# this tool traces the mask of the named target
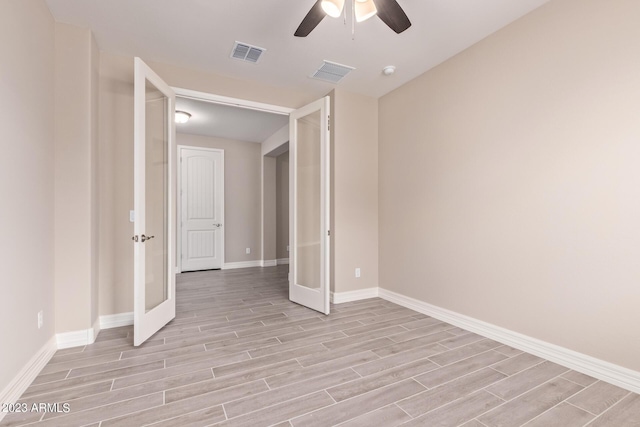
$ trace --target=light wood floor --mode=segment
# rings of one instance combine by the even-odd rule
[[[640,396],[377,298],[333,306],[328,317],[289,302],[286,280],[287,266],[281,267],[189,273],[178,276],[178,317],[138,349],[132,346],[132,327],[103,330],[94,345],[59,351],[21,398],[24,403],[69,403],[70,413],[44,413],[8,414],[0,425],[9,426],[35,423],[39,426],[210,426],[399,426],[522,426],[532,427],[613,426],[640,426]]]

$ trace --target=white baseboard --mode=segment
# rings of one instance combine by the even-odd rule
[[[261,267],[262,265],[262,260],[255,260],[253,261],[235,262],[225,263],[222,268],[223,270],[232,269],[248,268],[253,267]]]
[[[117,327],[133,325],[133,312],[110,315],[99,316],[94,323],[92,328],[85,330],[75,331],[57,334],[56,337],[57,345],[58,349],[62,349],[88,345],[94,343],[100,330],[113,328]]]
[[[331,292],[331,301],[333,304],[337,304],[355,301],[372,298],[378,297],[379,293],[379,288],[370,288],[359,290],[344,292],[339,293]]]
[[[59,349],[63,349],[82,346],[88,345],[93,343],[96,335],[93,328],[89,328],[89,329],[56,334],[57,348]]]
[[[100,316],[100,329],[109,329],[118,327],[127,326],[133,325],[134,317],[133,312],[126,312],[117,314]]]
[[[386,300],[438,319],[456,326],[548,360],[577,371],[636,393],[640,393],[640,372],[626,368],[556,345],[531,337],[482,321],[442,308],[432,305],[422,301],[380,288],[379,297]]]
[[[273,267],[277,265],[289,263],[289,259],[278,259],[274,260],[260,260],[237,262],[233,262],[225,263],[222,268],[223,270],[232,269],[248,268],[257,267]]]
[[[0,394],[0,403],[15,403],[25,391],[57,351],[56,338],[54,335],[24,366],[9,384],[5,388]],[[0,412],[0,421],[3,419],[7,412]]]

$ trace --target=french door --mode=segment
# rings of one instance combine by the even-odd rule
[[[175,293],[175,163],[176,150],[174,117],[175,95],[172,89],[165,83],[139,58],[134,59],[134,211],[134,345],[138,346],[175,317],[176,306]]]
[[[325,97],[291,113],[290,118],[290,237],[291,244],[290,258],[289,300],[329,315],[330,245],[330,176],[329,97]]]

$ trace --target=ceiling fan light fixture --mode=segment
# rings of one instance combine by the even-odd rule
[[[187,123],[192,115],[189,113],[184,111],[176,110],[175,115],[175,123],[182,124]]]
[[[321,6],[325,13],[330,16],[335,18],[339,17],[342,13],[343,8],[345,0],[322,0]]]
[[[355,16],[357,22],[362,22],[372,17],[377,14],[377,9],[373,1],[374,0],[355,0]]]

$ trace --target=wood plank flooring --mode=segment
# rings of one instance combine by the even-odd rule
[[[188,273],[177,276],[177,317],[141,347],[132,347],[132,327],[103,330],[94,345],[58,351],[21,398],[22,404],[67,403],[71,410],[67,413],[46,411],[8,414],[0,425],[75,426],[107,427],[116,426],[332,426],[454,426],[475,427],[522,426],[533,427],[640,426],[640,396],[378,298],[332,306],[330,316],[324,316],[288,301],[287,266]]]

